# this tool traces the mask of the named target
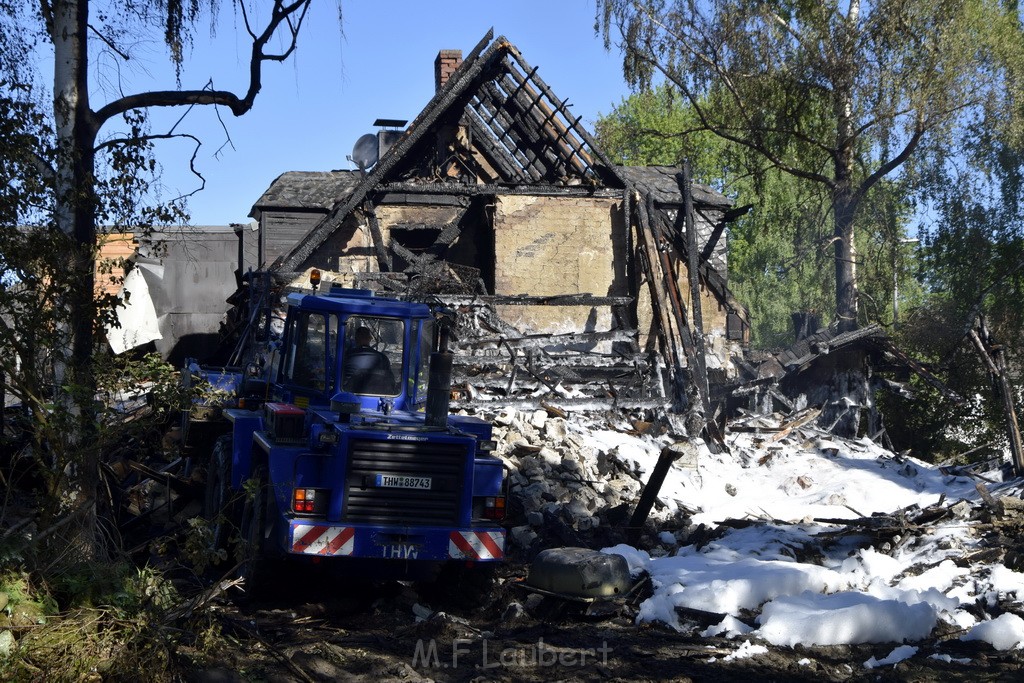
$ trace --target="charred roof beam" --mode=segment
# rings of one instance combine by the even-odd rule
[[[486,127],[476,107],[484,107],[481,103],[477,102],[466,107],[466,116],[469,120],[474,142],[473,147],[486,157],[502,176],[500,179],[506,182],[529,182],[529,175],[521,167],[517,159],[496,136],[492,130]]]
[[[551,131],[545,128],[543,111],[535,107],[537,100],[532,100],[525,94],[521,93],[516,97],[510,97],[505,104],[512,112],[512,121],[522,134],[531,144],[531,151],[539,157],[543,156],[546,166],[546,176],[551,179],[566,175],[564,171],[566,164],[572,164],[579,173],[584,176],[588,175],[589,168],[574,157],[574,152],[558,142],[557,135],[552,135]],[[507,90],[514,85],[506,75],[500,85]]]
[[[530,99],[530,108],[523,114],[531,116],[538,125],[539,129],[546,133],[549,142],[559,148],[566,155],[566,161],[573,164],[582,175],[593,173],[591,156],[587,152],[578,138],[572,134],[579,120],[571,117],[566,109],[567,101],[560,101],[551,94],[547,94],[553,107],[545,103],[540,92],[529,85],[528,79],[534,74],[535,70],[525,78],[510,65],[508,75],[517,83],[517,87],[523,89]],[[568,125],[559,118],[560,113]],[[535,108],[539,111],[535,114],[531,111]]]
[[[494,114],[494,118],[500,125],[500,132],[491,128],[499,142],[504,145],[533,180],[540,180],[544,178],[546,169],[540,164],[535,155],[528,148],[532,146],[516,124],[515,112],[510,112],[507,98],[492,81],[481,85],[481,91],[487,95],[487,99],[480,98],[481,104]],[[505,143],[505,138],[511,142],[511,147]]]
[[[489,96],[486,100],[481,97],[476,99],[472,105],[472,110],[480,119],[481,127],[485,131],[494,150],[503,154],[509,162],[527,182],[538,179],[540,174],[535,170],[531,168],[531,163],[517,144],[516,140],[510,135],[507,127],[500,127],[496,129],[487,125],[483,120],[486,115],[494,112],[496,116],[505,116]]]
[[[593,165],[597,173],[602,176],[602,181],[614,180],[621,186],[626,185],[626,180],[616,170],[614,165],[597,144],[590,134],[580,125],[581,117],[576,117],[569,120],[569,125],[573,130],[587,145],[592,154],[599,159],[603,167]],[[558,101],[549,87],[538,74],[534,73],[533,80],[539,91],[552,102]],[[511,55],[522,71],[533,71],[532,69],[519,52],[513,45],[509,44],[507,48],[508,54]]]

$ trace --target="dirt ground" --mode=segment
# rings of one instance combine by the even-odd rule
[[[546,681],[690,681],[933,681],[937,680],[1016,681],[1024,677],[1022,652],[996,652],[986,644],[939,638],[918,644],[918,655],[894,666],[866,669],[864,661],[887,657],[896,644],[824,647],[768,647],[768,652],[744,658],[731,657],[746,639],[704,638],[697,635],[707,624],[693,623],[690,631],[681,633],[660,625],[635,625],[635,610],[628,605],[613,605],[604,616],[584,616],[579,607],[547,598],[540,602],[517,585],[528,567],[509,563],[501,568],[490,590],[471,595],[454,582],[427,583],[355,581],[303,572],[275,580],[274,588],[254,600],[230,591],[210,607],[222,635],[214,652],[188,647],[179,650],[180,673],[190,681]],[[971,660],[966,664],[929,657],[933,654]]]

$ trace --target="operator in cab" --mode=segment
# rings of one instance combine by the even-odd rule
[[[358,327],[354,336],[354,346],[346,351],[343,366],[342,390],[354,393],[390,395],[394,393],[395,381],[390,362],[387,356],[373,347],[373,338],[371,330],[366,326]]]

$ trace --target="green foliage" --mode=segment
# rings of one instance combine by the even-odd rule
[[[36,616],[33,628],[21,628],[14,657],[0,661],[0,678],[8,680],[81,680],[98,675],[115,680],[171,680],[173,676],[173,654],[182,632],[171,628],[171,609],[179,603],[179,596],[165,577],[150,569],[135,569],[125,562],[84,564],[60,575],[49,593],[30,587],[25,577],[13,576],[0,581],[0,588],[15,597],[8,609],[13,613],[34,606]],[[56,611],[56,597],[60,600],[61,612]]]
[[[228,559],[228,551],[224,548],[215,548],[214,543],[214,533],[208,521],[201,517],[194,517],[187,520],[187,526],[181,551],[184,558],[200,574],[205,572],[207,568],[220,565]]]
[[[608,115],[600,115],[595,124],[595,132],[603,149],[615,163],[632,166],[643,165],[679,166],[684,159],[690,159],[696,172],[706,172],[712,161],[717,161],[716,152],[723,147],[722,143],[709,134],[697,130],[699,126],[692,109],[686,106],[678,94],[665,83],[651,90],[639,92],[622,100]],[[697,177],[706,182],[720,182],[721,178]]]
[[[957,455],[991,443],[991,448],[982,448],[975,453],[975,458],[984,458],[1001,451],[1005,442],[1005,423],[1002,405],[987,373],[973,348],[963,337],[960,303],[937,297],[929,297],[922,306],[911,309],[911,314],[899,330],[898,343],[926,366],[939,375],[947,386],[965,400],[959,406],[914,376],[910,385],[916,397],[911,401],[881,393],[879,404],[886,418],[888,432],[898,450],[908,449],[917,457],[931,461],[953,460]]]
[[[35,621],[45,621],[45,617],[55,614],[57,610],[56,601],[50,596],[39,592],[31,585],[29,575],[10,569],[0,575],[0,594],[6,596],[7,603],[0,612],[10,619],[18,613],[29,615]]]
[[[753,345],[760,347],[778,347],[792,343],[792,312],[814,313],[827,323],[835,309],[835,279],[830,245],[833,231],[828,197],[818,185],[771,168],[760,168],[758,159],[743,148],[696,129],[693,109],[664,83],[652,91],[635,93],[599,119],[594,127],[601,147],[615,162],[636,165],[678,165],[683,158],[699,159],[695,172],[698,179],[731,195],[737,205],[753,204],[753,210],[730,225],[729,242],[730,287],[751,313]],[[912,264],[914,251],[903,246],[892,252],[910,217],[909,206],[891,183],[880,183],[865,201],[859,239],[863,246],[862,279],[866,304],[873,320],[892,320],[893,263],[897,266],[899,292],[905,297],[916,289]]]
[[[623,51],[623,74],[640,91],[649,90],[661,76],[688,103],[700,128],[755,154],[764,170],[775,169],[818,187],[819,206],[828,207],[831,223],[821,220],[813,229],[788,232],[794,244],[808,243],[804,235],[833,236],[836,314],[844,322],[886,320],[885,283],[907,284],[900,245],[906,218],[923,210],[913,204],[926,179],[948,160],[982,146],[989,134],[1018,140],[1024,127],[1020,99],[1024,66],[1024,32],[1015,5],[991,0],[886,0],[851,3],[746,2],[742,0],[600,0],[596,23],[610,45],[614,33]],[[761,271],[743,274],[743,262],[737,270],[740,286],[759,291],[773,282]],[[858,302],[857,288],[867,286],[877,290]],[[805,197],[815,193],[803,187],[798,193]],[[778,325],[760,334],[769,337]]]

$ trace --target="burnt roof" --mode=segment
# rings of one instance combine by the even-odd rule
[[[617,173],[633,184],[636,189],[651,196],[659,206],[680,206],[683,202],[677,178],[681,168],[670,166],[615,166]],[[709,186],[693,182],[691,188],[694,203],[726,209],[733,206],[732,200]]]
[[[360,180],[359,171],[337,170],[336,171],[318,172],[292,171],[286,172],[277,177],[254,205],[249,215],[256,219],[261,210],[269,208],[285,208],[289,209],[329,211],[338,200],[350,194]]]
[[[502,36],[492,41],[493,29],[484,36],[405,131],[365,176],[343,192],[334,189],[336,201],[321,221],[274,266],[286,270],[295,270],[333,234],[348,215],[385,183],[399,181],[437,183],[438,172],[428,166],[438,153],[439,133],[452,126],[464,127],[470,140],[449,139],[450,149],[465,148],[464,160],[485,170],[491,187],[569,186],[620,189],[635,185],[644,194],[651,193],[661,206],[680,205],[681,199],[675,176],[679,169],[667,167],[626,168],[613,165],[578,118],[569,113],[568,102],[557,97],[522,56],[517,48]],[[694,203],[729,208],[732,201],[706,186],[694,185]],[[323,196],[318,193],[309,198],[310,208],[324,209]],[[453,188],[463,186],[464,179],[441,180]]]

